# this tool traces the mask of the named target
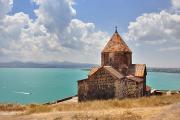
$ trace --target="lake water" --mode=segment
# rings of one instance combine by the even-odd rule
[[[85,71],[80,69],[74,69],[52,68],[0,68],[0,103],[24,103],[22,104],[31,103],[44,103],[48,102],[53,101],[77,94],[77,80],[86,78],[89,71]],[[180,74],[174,73],[149,72],[147,78],[147,84],[156,89],[163,89],[180,90]]]

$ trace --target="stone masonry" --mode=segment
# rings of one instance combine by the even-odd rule
[[[117,98],[115,99],[131,98],[144,96],[146,93],[146,65],[144,64],[132,64],[132,52],[120,36],[118,32],[116,30],[112,37],[103,50],[102,49],[101,56],[101,66],[95,67],[93,67],[90,71],[87,79],[81,80],[78,81],[78,100],[80,101],[84,101],[102,99],[110,99]]]

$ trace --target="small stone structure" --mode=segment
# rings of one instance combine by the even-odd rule
[[[112,37],[105,47],[101,53],[101,66],[99,67],[93,67],[90,71],[87,79],[81,80],[78,81],[78,100],[81,101],[93,100],[102,99],[107,99],[118,98],[116,99],[129,98],[140,97],[146,95],[146,65],[144,64],[132,64],[132,52],[120,36],[116,28],[116,30]]]

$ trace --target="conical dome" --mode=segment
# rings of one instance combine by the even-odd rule
[[[107,43],[102,52],[127,52],[131,53],[131,51],[127,45],[121,37],[117,31],[113,34],[113,35],[109,42]]]

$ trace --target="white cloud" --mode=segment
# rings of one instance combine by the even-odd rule
[[[95,25],[92,23],[86,23],[80,20],[74,18],[76,11],[72,8],[73,2],[70,0],[32,0],[39,5],[39,8],[35,10],[36,16],[37,14],[37,19],[31,20],[28,15],[22,12],[11,15],[6,15],[12,7],[12,1],[7,2],[2,0],[3,5],[7,5],[6,7],[2,8],[4,11],[2,15],[2,22],[0,22],[0,61],[11,60],[36,61],[44,61],[42,62],[51,61],[59,61],[66,60],[80,62],[94,62],[94,64],[98,60],[96,55],[100,53],[100,48],[107,39],[108,41],[108,37],[107,33],[101,31],[97,31]]]
[[[43,24],[48,30],[50,32],[62,32],[68,25],[72,18],[72,17],[76,15],[76,12],[74,8],[73,10],[72,4],[73,6],[73,2],[70,0],[34,0],[39,6],[40,7],[36,10],[35,11],[36,15],[38,16],[37,21],[39,24]]]
[[[173,7],[179,9],[180,7],[180,0],[171,0],[172,2]]]
[[[69,25],[62,35],[61,40],[62,45],[69,48],[83,50],[88,50],[100,48],[102,44],[103,43],[107,40],[108,36],[106,33],[99,31],[95,31],[95,25],[92,23],[85,23],[77,19],[73,19],[70,23]]]
[[[11,10],[13,2],[13,0],[0,0],[0,19],[4,18],[5,15]]]
[[[131,22],[129,26],[128,27],[128,31],[125,36],[126,39],[129,40],[135,41],[136,43],[146,45],[155,45],[170,44],[174,43],[175,44],[179,44],[180,42],[180,15],[177,13],[171,13],[164,11],[159,12],[161,13],[154,13],[144,14],[141,16],[137,18],[135,22]]]
[[[162,10],[162,11],[155,13],[150,13],[142,14],[141,16],[137,17],[135,21],[130,23],[128,27],[128,30],[124,37],[127,40],[133,51],[133,62],[136,63],[145,63],[148,65],[146,66],[155,67],[180,67],[179,62],[180,58],[179,54],[180,48],[180,15],[177,9],[169,9],[169,11]]]
[[[157,51],[167,52],[165,51],[177,51],[178,50],[179,51],[180,50],[180,46],[174,46],[176,47],[172,47],[162,48]]]

